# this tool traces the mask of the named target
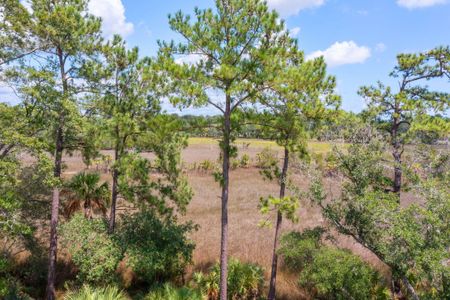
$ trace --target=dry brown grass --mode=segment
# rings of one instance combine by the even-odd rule
[[[278,187],[276,183],[263,180],[256,167],[239,168],[231,172],[229,211],[229,255],[241,260],[257,263],[263,266],[268,274],[270,270],[271,253],[274,233],[272,229],[258,227],[258,223],[261,219],[257,206],[260,197],[278,194]],[[219,259],[220,235],[220,219],[221,205],[219,184],[215,182],[211,174],[187,170],[187,176],[195,194],[187,210],[187,214],[180,219],[184,221],[191,220],[199,225],[199,230],[191,235],[196,244],[193,259],[194,263],[189,272],[207,269]],[[196,141],[183,151],[182,157],[186,165],[207,160],[216,161],[219,156],[219,149],[216,143],[203,143]],[[284,222],[282,231],[299,230],[325,224],[319,210],[305,202],[299,212],[299,223],[295,224]],[[297,277],[288,273],[281,268],[278,279],[278,299],[308,299],[305,293],[296,287]],[[365,259],[387,275],[386,269],[379,260],[352,240],[348,238],[336,235],[336,239],[339,246],[351,250]],[[76,154],[72,156],[64,156],[65,168],[63,177],[68,178],[85,169],[80,155]],[[267,146],[281,153],[281,149],[275,146],[257,143],[249,146],[238,145],[240,155],[247,153],[254,162],[257,153]],[[305,177],[298,175],[294,178],[296,183],[303,190],[307,189],[308,181]],[[331,181],[327,185],[329,190],[336,193],[339,183]],[[111,181],[110,174],[102,173],[102,180]],[[151,159],[153,155],[145,153],[143,155]],[[111,151],[104,151],[104,154],[111,154]],[[326,148],[323,144],[320,149]],[[124,204],[119,202],[119,206]]]

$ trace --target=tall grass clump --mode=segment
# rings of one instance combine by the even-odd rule
[[[204,299],[200,291],[186,287],[176,287],[168,283],[164,284],[164,285],[153,290],[141,300],[202,300]]]
[[[257,299],[261,296],[264,285],[264,271],[260,266],[250,263],[243,263],[236,259],[230,259],[228,267],[228,299],[237,300],[248,300]],[[195,273],[193,280],[204,296],[206,296],[208,300],[214,300],[219,299],[219,290],[220,268],[220,264],[215,264],[208,274],[200,273]]]
[[[64,300],[128,300],[125,294],[115,286],[99,287],[92,287],[88,285],[83,285],[79,290],[69,291],[64,298]]]

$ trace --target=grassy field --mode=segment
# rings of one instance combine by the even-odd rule
[[[239,147],[239,146],[251,148],[263,148],[267,147],[275,149],[281,148],[273,141],[268,140],[252,139],[243,139],[241,138],[236,140],[235,144]],[[308,144],[309,150],[315,153],[324,153],[328,152],[332,149],[333,145],[331,143],[325,142],[309,141]],[[217,139],[209,138],[195,137],[191,137],[188,141],[189,146],[208,145],[217,145],[218,141]]]
[[[229,247],[230,255],[244,261],[254,262],[264,266],[267,276],[270,271],[271,251],[273,240],[273,229],[267,228],[261,228],[257,225],[262,218],[258,211],[259,198],[271,195],[277,195],[279,188],[275,182],[264,181],[255,165],[257,154],[267,147],[279,153],[278,158],[282,157],[282,149],[271,141],[247,139],[237,139],[236,144],[240,155],[247,154],[250,158],[250,165],[246,168],[238,168],[231,171],[229,210]],[[185,215],[181,217],[182,222],[190,220],[199,225],[199,230],[191,235],[196,244],[196,248],[193,255],[194,263],[190,269],[188,275],[197,270],[205,270],[218,260],[220,243],[220,217],[221,205],[219,184],[215,182],[211,172],[201,172],[191,167],[197,163],[208,160],[216,164],[220,152],[217,140],[208,138],[190,138],[188,147],[183,151],[182,156],[186,170],[186,174],[194,192],[194,196]],[[325,224],[318,208],[304,201],[299,212],[299,221],[296,225],[288,222],[283,223],[283,232],[294,230],[301,230]],[[279,295],[276,299],[308,299],[302,291],[297,288],[297,277],[281,268],[279,273],[278,286]],[[352,240],[341,236],[336,236],[337,244],[341,247],[350,249],[381,270],[385,270],[384,266],[373,256]],[[79,155],[63,157],[66,167],[64,177],[68,178],[86,168]],[[333,144],[312,141],[307,144],[312,153],[325,153],[332,150]],[[309,183],[307,178],[299,174],[294,174],[292,178],[299,189],[306,191]],[[340,183],[334,179],[326,184],[329,193],[336,195]],[[106,181],[111,181],[110,173],[104,172],[101,178]],[[145,157],[152,159],[154,155],[144,152]],[[125,207],[125,203],[119,202],[119,207]],[[112,154],[110,150],[104,154]]]
[[[229,247],[230,255],[245,261],[256,262],[264,267],[267,275],[270,271],[271,253],[273,241],[273,229],[258,227],[258,223],[262,218],[257,209],[259,198],[271,195],[277,195],[279,187],[276,183],[263,180],[258,169],[254,167],[256,155],[266,147],[279,151],[279,158],[283,157],[281,149],[275,142],[269,141],[249,139],[238,139],[235,143],[238,147],[239,155],[248,154],[251,159],[251,166],[247,168],[239,168],[231,171],[229,210]],[[218,260],[219,256],[220,236],[220,187],[214,180],[212,175],[189,170],[188,177],[195,194],[186,214],[183,220],[192,220],[201,226],[192,237],[196,243],[193,270],[204,270]],[[205,159],[216,160],[219,154],[219,150],[216,140],[207,138],[190,138],[189,146],[183,153],[183,159],[188,163],[197,162]],[[296,225],[288,222],[283,223],[283,232],[306,229],[325,224],[319,209],[304,201],[299,212],[299,221]],[[279,294],[277,299],[307,299],[306,294],[297,288],[297,277],[281,268],[277,285]],[[337,236],[337,242],[340,247],[350,249],[384,272],[386,268],[372,255],[352,240],[341,236]],[[311,141],[307,144],[311,152],[318,154],[329,152],[334,144]],[[295,174],[291,177],[299,188],[306,191],[309,183],[307,178],[299,174]],[[330,194],[336,194],[339,182],[331,181],[327,183]],[[276,219],[274,214],[271,218]]]

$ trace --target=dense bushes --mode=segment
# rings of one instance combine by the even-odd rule
[[[62,242],[69,252],[74,263],[78,270],[77,280],[81,283],[98,284],[103,285],[113,282],[117,279],[116,270],[119,262],[124,259],[140,281],[150,284],[176,278],[183,274],[185,268],[191,261],[194,244],[185,235],[196,227],[191,224],[178,225],[173,218],[162,218],[151,212],[146,210],[130,216],[122,221],[113,235],[107,234],[107,225],[103,219],[88,219],[80,214],[75,215],[71,220],[62,226],[61,230]]]
[[[306,230],[303,232],[298,232],[294,231],[287,234],[282,237],[279,251],[282,255],[285,265],[292,271],[298,272],[302,271],[305,267],[313,262],[314,254],[322,245],[322,236],[324,232],[323,228],[317,227],[317,228]]]
[[[389,293],[383,288],[380,275],[360,258],[348,251],[338,249],[329,247],[322,247],[314,254],[312,264],[307,264],[300,274],[299,285],[308,289],[316,291],[318,297],[331,300],[334,299],[388,299]]]
[[[133,269],[139,280],[151,284],[155,282],[161,282],[169,279],[173,279],[183,274],[186,266],[191,263],[192,253],[195,247],[194,243],[186,235],[196,227],[191,224],[178,225],[173,218],[158,218],[155,214],[148,210],[144,210],[131,216],[124,218],[117,231],[117,238],[119,243],[126,258],[127,265]]]
[[[72,260],[78,269],[78,274],[77,278],[81,282],[96,284],[112,283],[115,279],[115,272],[118,264],[122,256],[119,246],[107,232],[107,224],[101,219],[95,219],[89,220],[80,214],[76,214],[71,220],[62,226],[61,234],[62,242],[72,256]]]
[[[318,228],[312,230],[308,230],[302,233],[296,232],[289,233],[283,237],[280,253],[283,257],[286,267],[292,271],[299,273],[299,286],[313,293],[319,299],[334,299],[338,300],[351,299],[388,299],[389,295],[382,282],[381,276],[359,257],[346,250],[343,250],[324,245],[321,241],[323,232]]]
[[[262,268],[255,264],[247,263],[243,263],[235,259],[230,259],[228,266],[228,299],[257,299],[261,296],[264,283],[264,272]],[[202,294],[206,296],[211,300],[219,299],[219,289],[220,269],[220,265],[217,264],[213,266],[208,274],[198,273],[194,273],[194,282],[202,292]]]
[[[9,272],[11,267],[10,262],[8,259],[0,257],[0,299],[27,300],[31,298],[23,292],[20,285],[16,278],[10,275]]]

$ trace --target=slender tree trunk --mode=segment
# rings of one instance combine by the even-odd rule
[[[446,276],[445,272],[442,272],[442,283],[443,293],[444,297],[446,297],[450,298],[450,278],[447,276]]]
[[[226,98],[226,108],[224,116],[223,143],[223,158],[222,173],[223,177],[222,188],[222,194],[221,198],[222,202],[221,227],[221,239],[220,262],[220,300],[227,300],[227,289],[228,267],[228,207],[229,185],[229,164],[231,123],[231,98],[227,93]]]
[[[91,218],[92,220],[92,202],[89,200],[85,200],[84,205],[84,207],[85,217],[90,220]]]
[[[46,300],[55,300],[55,284],[56,274],[57,252],[57,230],[59,214],[60,194],[59,186],[55,186],[53,189],[51,213],[50,234],[49,259],[48,264],[48,271],[46,293]],[[65,120],[64,105],[62,105],[60,109],[61,109],[59,116],[58,125],[56,132],[54,162],[54,175],[55,179],[60,179],[62,167],[62,155],[64,147],[64,140],[63,131]],[[59,64],[63,93],[63,97],[62,101],[66,100],[68,89],[63,52],[61,48],[57,46],[57,53]]]
[[[85,200],[83,204],[83,209],[85,218],[88,219],[89,219],[89,217],[88,204],[86,200]]]
[[[400,196],[401,188],[402,177],[401,160],[402,153],[401,148],[401,146],[398,135],[399,125],[399,120],[396,116],[393,121],[393,126],[391,134],[392,136],[393,150],[392,154],[394,159],[394,176],[393,191]],[[398,114],[398,109],[396,109],[396,114]]]
[[[48,264],[48,275],[47,279],[46,300],[55,300],[55,285],[56,273],[57,251],[57,229],[59,213],[60,191],[59,187],[57,186],[53,188],[51,212],[50,235],[49,259]],[[59,180],[61,173],[62,160],[63,142],[63,138],[62,129],[61,127],[57,129],[56,144],[54,166],[54,177]]]
[[[395,165],[394,170],[394,185],[393,189],[395,193],[399,194],[401,190],[402,173],[401,166],[401,154],[396,150],[394,150],[394,153],[393,153]]]
[[[278,261],[278,257],[277,252],[279,241],[279,236],[281,231],[282,221],[282,214],[278,210],[275,232],[272,257],[272,265],[270,283],[268,298],[268,300],[274,300],[276,295],[276,281]],[[279,195],[282,199],[285,195],[286,183],[288,167],[289,163],[289,151],[285,146],[284,153],[284,158],[283,167],[280,179],[280,193]]]
[[[115,228],[116,207],[117,203],[118,191],[117,187],[118,183],[118,176],[119,176],[116,164],[119,158],[119,146],[117,142],[115,149],[114,164],[114,166],[112,176],[112,188],[110,216],[109,223],[109,232],[110,234],[114,232]]]
[[[414,288],[410,283],[406,277],[403,277],[402,280],[408,292],[413,300],[420,300],[420,299],[417,294]]]

